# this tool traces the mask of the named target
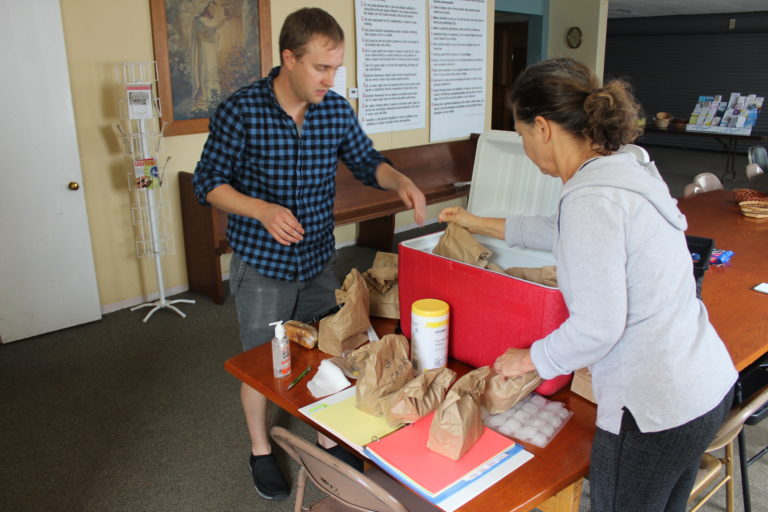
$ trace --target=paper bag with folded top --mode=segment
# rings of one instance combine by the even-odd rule
[[[448,389],[456,377],[456,372],[444,367],[427,370],[410,381],[401,389],[386,397],[386,405],[383,410],[385,419],[390,425],[405,424],[413,423],[433,410],[442,402]]]
[[[492,252],[477,241],[473,235],[465,228],[457,224],[450,222],[432,252],[435,254],[483,268],[486,268]]]
[[[486,382],[486,387],[481,399],[482,406],[486,408],[490,414],[497,414],[501,412],[507,411],[527,396],[540,384],[541,379],[537,371],[533,371],[516,377],[510,378],[505,378],[497,374],[489,375]]]
[[[390,334],[384,336],[378,341],[370,344],[370,353],[366,361],[363,374],[356,382],[356,399],[357,407],[363,411],[376,416],[382,416],[386,396],[400,389],[413,378],[413,366],[408,356],[409,352],[409,345],[407,339],[401,335]]]
[[[398,286],[397,285],[398,267],[398,258],[397,254],[382,252],[378,252],[370,269],[363,273],[369,292],[370,314],[378,317],[400,319]]]
[[[430,450],[434,451],[454,460],[461,458],[479,439],[483,433],[483,428],[481,406],[481,397],[485,389],[486,379],[490,373],[490,367],[484,366],[466,374],[457,381],[449,391],[443,403],[437,408],[431,426],[427,446]]]
[[[332,355],[339,356],[346,350],[351,350],[357,348],[368,340],[367,332],[370,327],[368,292],[361,274],[355,268],[345,278],[341,289],[336,291],[336,299],[338,304],[344,304],[337,314],[323,318],[319,323],[318,348],[322,351]]]

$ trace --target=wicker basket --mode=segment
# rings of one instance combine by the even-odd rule
[[[746,201],[753,201],[768,200],[768,194],[766,194],[757,190],[744,188],[741,188],[732,190],[735,201],[739,203]]]
[[[768,218],[768,201],[762,200],[764,201],[743,201],[739,203],[739,206],[742,214],[748,217],[757,218]]]

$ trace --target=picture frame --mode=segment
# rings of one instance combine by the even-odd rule
[[[153,40],[158,72],[157,88],[161,106],[161,121],[164,126],[163,135],[169,136],[208,132],[208,119],[219,103],[241,87],[268,74],[272,66],[270,11],[270,0],[150,0]]]

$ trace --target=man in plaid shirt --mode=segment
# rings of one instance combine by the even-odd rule
[[[273,69],[269,76],[237,91],[220,105],[210,121],[210,133],[194,175],[195,192],[199,201],[229,212],[227,237],[234,251],[230,269],[230,287],[235,298],[242,343],[245,350],[269,341],[275,332],[267,323],[291,319],[306,320],[335,305],[334,290],[339,286],[334,273],[335,250],[333,205],[337,164],[339,157],[360,181],[370,186],[395,191],[408,208],[413,208],[416,223],[423,224],[426,200],[420,190],[376,151],[356,120],[355,113],[344,98],[331,91],[336,70],[344,63],[344,33],[334,18],[320,8],[303,8],[287,16],[279,38],[281,66]],[[250,464],[257,492],[267,500],[288,497],[289,489],[273,458],[267,432],[267,399],[245,383],[241,387],[241,399],[252,444]]]

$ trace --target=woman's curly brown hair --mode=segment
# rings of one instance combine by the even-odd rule
[[[643,132],[637,123],[642,111],[635,99],[627,82],[613,79],[602,88],[592,70],[585,65],[570,58],[551,58],[529,66],[518,78],[507,100],[507,106],[513,111],[516,122],[532,123],[536,116],[540,116],[557,123],[574,135],[590,139],[594,150],[601,154],[608,154],[617,150],[623,145],[632,142]]]

